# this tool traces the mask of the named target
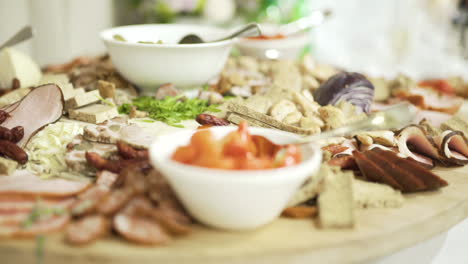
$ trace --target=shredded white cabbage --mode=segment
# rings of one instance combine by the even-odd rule
[[[35,135],[27,145],[26,152],[28,153],[29,159],[25,166],[26,169],[36,173],[42,178],[48,178],[56,176],[67,178],[71,178],[73,173],[69,171],[65,161],[66,147],[69,142],[76,136],[83,133],[83,125],[69,122],[58,122],[49,125]]]

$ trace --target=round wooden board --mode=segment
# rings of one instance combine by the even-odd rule
[[[317,228],[313,220],[300,220],[280,219],[269,225],[256,231],[240,233],[220,231],[199,227],[188,237],[177,239],[167,246],[153,247],[136,246],[114,238],[109,238],[86,247],[71,247],[63,243],[63,235],[47,236],[45,242],[45,263],[51,264],[100,263],[166,263],[192,263],[196,264],[223,263],[270,263],[337,263],[360,262],[380,257],[427,239],[450,228],[468,216],[468,166],[462,168],[436,169],[435,172],[450,182],[448,186],[439,191],[407,195],[403,207],[396,209],[369,209],[357,211],[357,225],[354,229],[332,230],[322,230]],[[36,243],[30,240],[2,240],[0,244],[1,263],[34,263]]]

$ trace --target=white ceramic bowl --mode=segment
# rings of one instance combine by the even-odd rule
[[[280,39],[259,39],[243,38],[238,41],[236,45],[242,55],[251,56],[261,59],[298,59],[306,46],[311,41],[309,33],[306,32]],[[275,26],[266,24],[267,25],[261,25],[263,33],[275,32]]]
[[[105,44],[116,68],[126,79],[140,87],[146,92],[152,92],[161,84],[170,82],[181,88],[202,85],[220,73],[225,64],[233,44],[234,40],[229,40],[211,43],[193,44],[176,44],[183,36],[193,33],[198,35],[205,41],[228,35],[228,31],[215,27],[199,25],[171,24],[149,24],[147,25],[137,25],[118,27],[105,30],[101,33],[101,37]],[[136,43],[140,41],[147,41],[156,42],[161,39],[164,44],[148,44]],[[116,34],[123,36],[126,40],[125,42],[113,39]]]
[[[247,230],[256,228],[269,223],[279,216],[289,200],[295,192],[309,176],[315,175],[320,166],[322,156],[320,147],[315,144],[306,145],[302,148],[303,154],[303,161],[297,165],[283,168],[264,170],[250,170],[236,171],[205,168],[187,165],[171,160],[171,156],[177,147],[188,144],[194,131],[186,130],[158,138],[150,147],[150,158],[152,163],[167,179],[183,204],[194,218],[207,225],[218,228],[232,230]],[[249,128],[251,134],[262,135],[279,144],[290,143],[298,139],[297,135],[277,130],[262,128]],[[216,138],[220,138],[238,128],[234,126],[210,128]]]

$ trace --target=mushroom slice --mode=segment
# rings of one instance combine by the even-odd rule
[[[424,130],[420,126],[414,125],[410,125],[400,131],[397,136],[397,145],[400,153],[406,157],[409,157],[427,167],[434,167],[434,160],[441,160],[437,149],[434,144],[427,136]]]
[[[440,135],[434,138],[436,145],[438,146],[443,157],[447,159],[448,162],[453,164],[462,166],[468,164],[468,140],[462,132],[458,131],[446,130]]]

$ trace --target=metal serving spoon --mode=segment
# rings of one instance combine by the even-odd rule
[[[322,24],[332,13],[332,11],[328,9],[322,10],[315,10],[311,12],[308,16],[304,17],[287,24],[280,26],[277,33],[286,36],[295,34],[305,30]]]
[[[33,30],[31,26],[26,26],[19,31],[13,36],[8,40],[0,46],[0,50],[6,47],[12,46],[20,43],[33,37]]]
[[[256,23],[251,23],[246,25],[245,25],[228,36],[220,39],[209,41],[204,41],[202,38],[195,34],[190,34],[183,37],[178,43],[181,44],[197,44],[202,43],[217,42],[235,38],[238,37],[250,37],[257,36],[261,35],[261,30],[260,26]]]
[[[407,125],[411,124],[416,116],[417,108],[409,103],[400,103],[385,110],[371,114],[368,118],[364,119],[339,128],[321,133],[317,135],[308,136],[303,138],[298,142],[293,142],[293,144],[306,144],[326,138],[344,136],[349,135],[359,131],[380,130],[388,130],[399,129]]]

